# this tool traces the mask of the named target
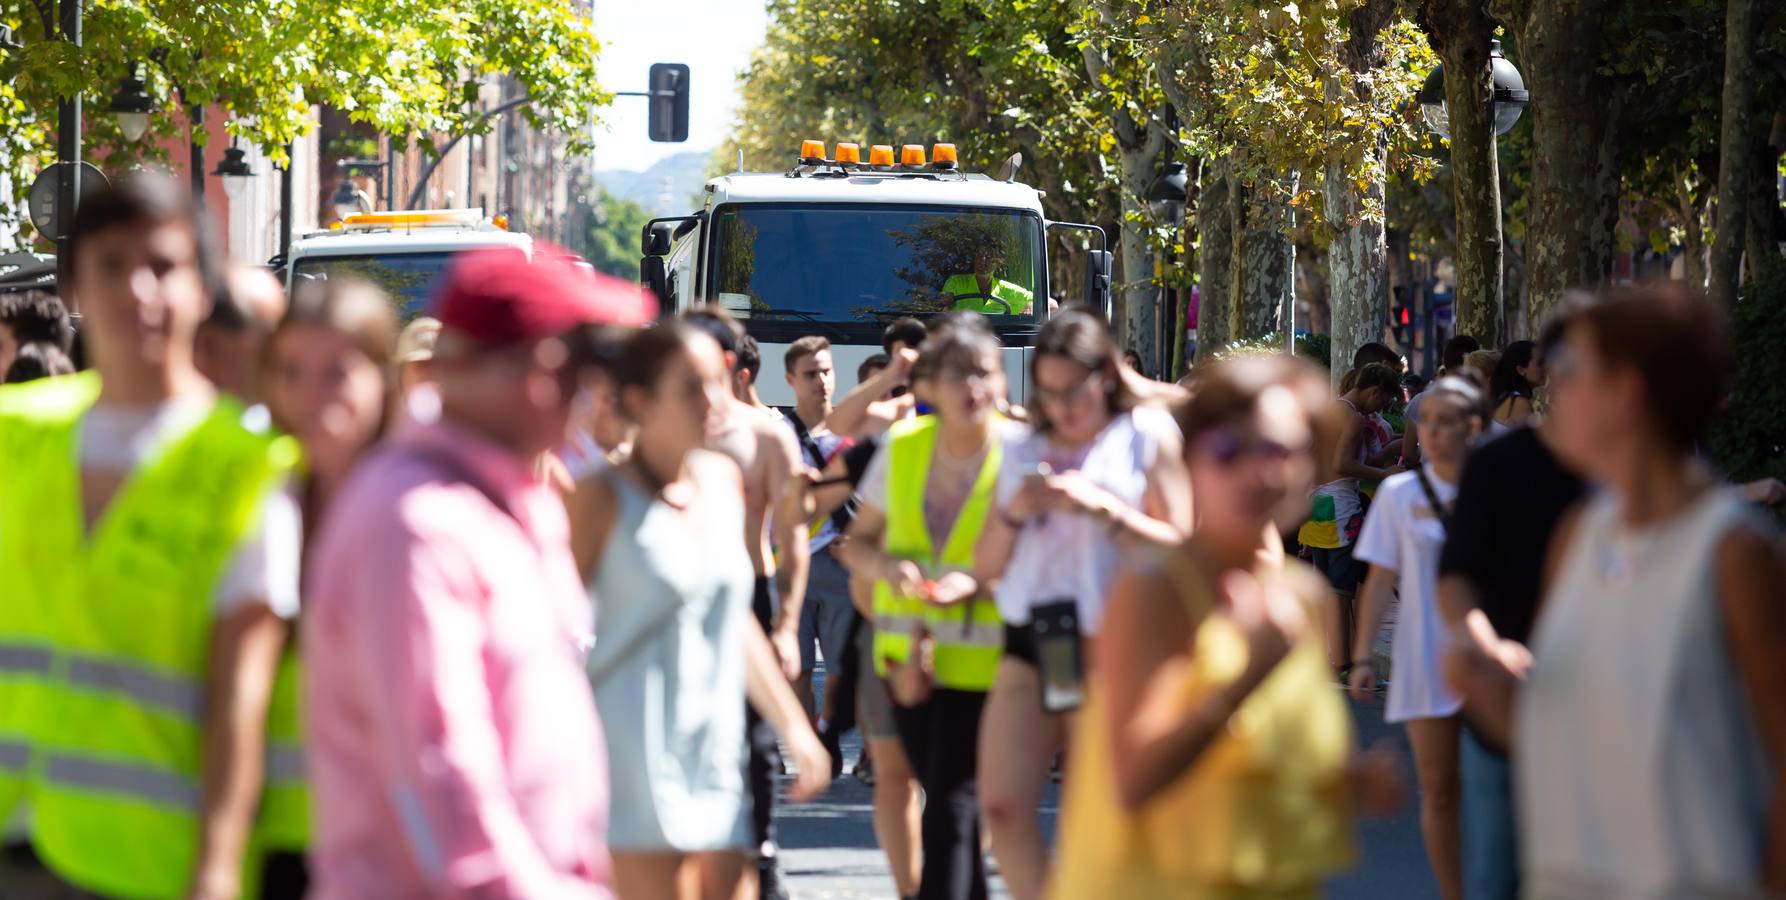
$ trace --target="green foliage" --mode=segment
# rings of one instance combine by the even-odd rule
[[[1731,316],[1736,360],[1735,384],[1727,411],[1714,423],[1708,442],[1712,459],[1733,481],[1744,482],[1763,477],[1786,478],[1786,354],[1780,351],[1786,344],[1786,262],[1775,259],[1744,290]]]
[[[488,74],[510,74],[534,99],[524,113],[537,124],[571,134],[573,151],[587,150],[591,110],[611,99],[596,81],[597,42],[582,5],[574,0],[263,0],[89,0],[85,10],[82,48],[55,39],[51,0],[0,0],[0,20],[13,27],[23,50],[0,50],[0,160],[23,190],[29,174],[42,166],[54,135],[57,97],[78,91],[87,103],[88,140],[99,158],[125,163],[184,127],[184,120],[165,113],[153,115],[145,141],[127,147],[105,111],[121,79],[138,64],[162,108],[219,105],[229,112],[223,127],[282,161],[286,143],[312,127],[308,109],[318,103],[347,111],[349,117],[400,137],[463,133],[480,112],[479,86]]]
[[[636,202],[613,196],[591,186],[575,199],[586,209],[577,210],[584,215],[573,214],[573,221],[586,223],[586,227],[576,230],[571,249],[583,256],[598,271],[631,281],[637,281],[640,275],[640,243],[644,227],[651,217],[650,212]]]
[[[1285,345],[1284,335],[1280,332],[1273,332],[1258,338],[1233,342],[1211,354],[1211,359],[1216,360],[1252,356],[1283,354]],[[1295,340],[1296,356],[1326,369],[1330,369],[1331,342],[1326,334],[1298,335]]]

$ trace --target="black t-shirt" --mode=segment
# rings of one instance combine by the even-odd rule
[[[1520,428],[1485,444],[1472,453],[1463,470],[1447,540],[1441,556],[1440,574],[1464,576],[1475,586],[1481,607],[1501,637],[1527,643],[1538,604],[1541,578],[1551,539],[1562,514],[1585,493],[1585,482],[1564,468],[1532,428]]]

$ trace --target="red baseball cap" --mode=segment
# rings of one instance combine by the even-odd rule
[[[456,332],[475,344],[488,350],[561,335],[582,324],[642,325],[656,316],[656,303],[639,285],[595,272],[568,250],[537,242],[530,254],[518,248],[474,249],[457,253],[432,298],[433,315],[441,321],[443,331]]]

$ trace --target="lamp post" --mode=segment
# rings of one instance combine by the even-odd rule
[[[1499,39],[1489,41],[1487,85],[1474,81],[1478,74],[1454,81],[1448,94],[1444,66],[1435,67],[1415,96],[1430,131],[1452,142],[1454,193],[1458,223],[1459,321],[1486,340],[1495,338],[1505,314],[1504,261],[1496,137],[1514,128],[1530,98],[1519,70],[1503,55]],[[1452,110],[1448,101],[1454,96],[1461,104],[1468,97],[1486,101],[1486,107]],[[1478,304],[1494,303],[1486,316]],[[1429,301],[1426,315],[1435,315]],[[1481,88],[1489,88],[1485,99]]]
[[[1494,132],[1497,136],[1509,132],[1519,120],[1531,96],[1525,88],[1522,73],[1503,55],[1500,39],[1491,40],[1489,56],[1493,80],[1492,106],[1494,115]],[[1450,118],[1444,86],[1444,68],[1441,64],[1429,74],[1416,96],[1428,128],[1442,138],[1450,139]]]
[[[1189,176],[1187,166],[1181,162],[1168,160],[1160,173],[1144,193],[1144,199],[1151,205],[1164,210],[1173,226],[1175,237],[1174,247],[1167,250],[1166,266],[1170,267],[1174,261],[1176,242],[1182,240],[1183,212],[1189,196]],[[1162,283],[1160,295],[1163,308],[1155,321],[1167,323],[1164,327],[1156,328],[1155,342],[1156,362],[1163,381],[1170,373],[1172,349],[1178,323],[1179,291]]]
[[[64,175],[59,180],[56,206],[60,235],[55,236],[58,246],[58,291],[65,297],[64,285],[68,284],[72,273],[67,270],[67,235],[72,231],[80,185],[81,133],[82,102],[81,93],[77,90],[60,99],[58,105],[58,159],[67,164],[63,169]],[[62,39],[78,50],[82,42],[82,0],[60,0],[58,24]]]

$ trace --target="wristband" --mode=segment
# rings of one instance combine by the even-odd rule
[[[1348,663],[1350,667],[1355,669],[1362,666],[1369,666],[1375,668],[1374,662],[1370,657],[1358,659],[1353,660]]]

